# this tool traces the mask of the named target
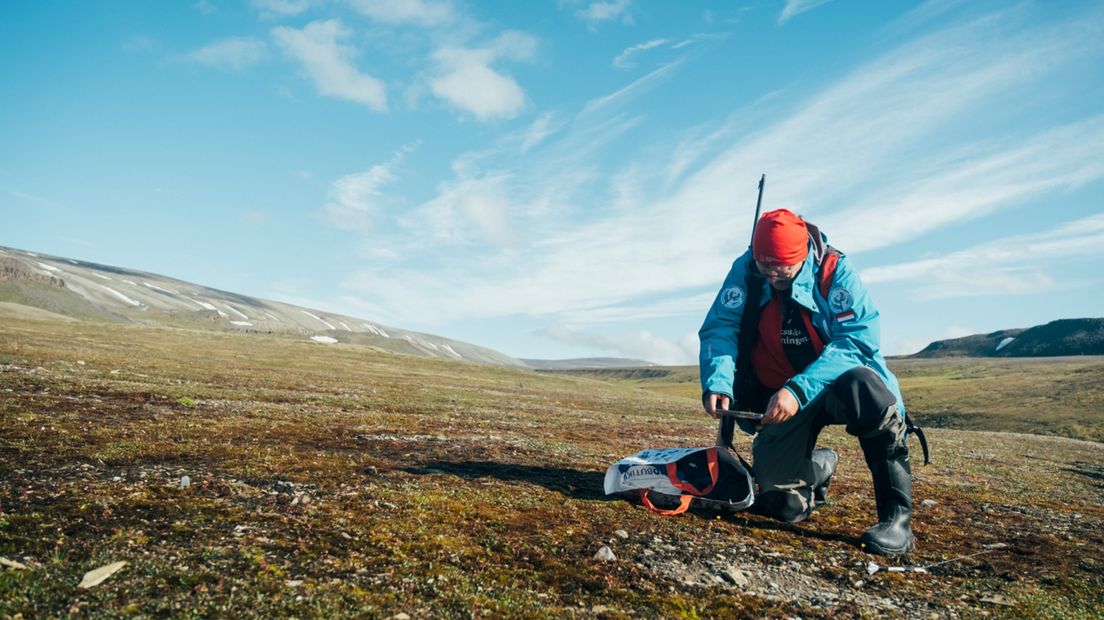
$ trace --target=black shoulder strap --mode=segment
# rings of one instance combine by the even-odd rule
[[[915,434],[919,440],[921,445],[924,457],[924,464],[926,465],[931,464],[928,444],[923,429],[913,423],[913,422],[906,413],[905,421],[906,425],[906,434],[911,433]]]
[[[841,253],[829,245],[827,251],[821,259],[819,263],[819,279],[818,284],[820,293],[823,298],[827,298],[835,273]]]

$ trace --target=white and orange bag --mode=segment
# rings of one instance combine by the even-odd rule
[[[696,499],[705,508],[741,511],[754,504],[754,484],[750,469],[742,460],[724,448],[710,447],[706,448],[670,448],[642,450],[611,465],[605,474],[604,489],[606,494],[638,494],[645,507],[662,515],[675,515],[686,511]],[[661,507],[656,505],[674,505],[670,508]]]

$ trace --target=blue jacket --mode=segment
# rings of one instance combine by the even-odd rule
[[[859,366],[867,366],[880,376],[897,399],[898,413],[904,417],[905,412],[898,381],[889,369],[880,351],[879,314],[865,288],[846,256],[841,253],[826,299],[818,288],[820,260],[827,251],[827,237],[811,224],[807,224],[810,232],[809,254],[792,285],[792,299],[809,310],[811,321],[825,345],[821,355],[802,372],[789,380],[784,387],[792,392],[803,409],[818,398],[842,373]],[[750,249],[735,261],[707,315],[699,332],[700,344],[699,365],[703,393],[720,393],[732,398],[741,319],[747,297],[747,273],[755,266]],[[760,307],[765,306],[770,300],[773,289],[764,278]]]

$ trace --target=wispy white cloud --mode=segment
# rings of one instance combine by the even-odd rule
[[[511,221],[513,208],[509,201],[506,188],[512,175],[491,173],[477,177],[463,177],[451,183],[443,184],[436,196],[408,213],[397,218],[397,223],[410,235],[417,235],[421,241],[458,246],[475,247],[486,242],[491,247],[508,248],[518,244]]]
[[[1058,286],[1077,286],[1076,282],[1062,281],[1051,274],[1052,265],[1068,272],[1068,265],[1095,263],[1104,257],[1104,214],[1098,214],[1060,225],[1043,233],[1012,236],[937,257],[862,270],[861,276],[867,284],[908,284],[905,294],[916,299],[938,299],[1008,294],[1044,293]]]
[[[660,67],[637,79],[628,85],[612,93],[588,101],[581,112],[579,117],[584,117],[596,112],[624,104],[642,95],[666,81],[675,74],[682,64],[683,60],[675,60]]]
[[[456,107],[473,114],[481,121],[514,117],[523,110],[526,104],[526,93],[513,78],[492,68],[491,64],[498,60],[531,60],[535,52],[537,40],[530,35],[515,31],[508,31],[500,35],[487,46],[473,49],[458,47],[441,48],[432,55],[437,65],[437,74],[430,82],[430,88],[435,95]]]
[[[269,216],[265,211],[257,209],[249,209],[241,213],[241,219],[248,224],[255,225],[263,224],[269,220]]]
[[[886,246],[913,238],[949,225],[980,218],[1000,209],[1023,203],[1044,193],[1075,188],[1104,176],[1104,115],[1053,129],[1031,138],[995,146],[969,147],[970,153],[958,153],[956,157],[936,163],[921,182],[912,181],[908,189],[893,185],[860,201],[857,206],[835,213],[827,218],[832,228],[840,231],[841,247],[848,247],[854,252]],[[867,234],[876,229],[877,235]]]
[[[592,29],[604,22],[619,21],[624,24],[630,25],[634,23],[631,11],[631,0],[610,0],[592,2],[586,7],[575,12],[575,16],[586,23]]]
[[[144,35],[135,35],[122,44],[122,49],[126,52],[132,54],[143,52],[153,49],[157,42],[151,37]]]
[[[430,324],[457,318],[486,318],[523,314],[578,325],[687,314],[686,299],[706,306],[732,260],[746,246],[758,173],[768,172],[768,208],[793,208],[825,226],[835,244],[851,253],[929,235],[957,221],[936,208],[931,219],[912,226],[895,225],[932,205],[954,204],[961,198],[952,188],[1013,186],[1020,193],[1071,188],[1103,179],[1100,120],[1088,119],[1047,131],[1017,131],[997,140],[980,141],[968,123],[990,104],[1009,112],[1036,105],[1035,86],[1072,61],[1099,58],[1098,32],[1072,21],[1001,29],[1002,16],[959,24],[905,44],[799,101],[787,91],[740,112],[744,120],[692,127],[613,165],[601,156],[605,147],[630,135],[643,121],[628,104],[677,74],[677,65],[668,65],[613,93],[590,101],[563,130],[528,147],[522,162],[518,155],[526,130],[491,148],[459,157],[454,164],[456,178],[439,184],[434,196],[403,215],[410,222],[432,227],[413,259],[358,273],[346,283],[350,291],[365,291],[387,315]],[[462,208],[466,196],[491,195],[492,217],[480,226],[477,212]],[[1006,193],[971,202],[993,213],[1018,204],[1018,198]],[[513,244],[479,245],[498,225]],[[448,304],[431,303],[432,291],[450,290]],[[408,227],[392,243],[415,243]],[[747,218],[734,213],[734,205],[747,203]],[[917,152],[941,153],[936,157],[918,158]],[[433,272],[417,261],[433,261]],[[1028,164],[1052,157],[1053,164]],[[942,180],[927,187],[922,179]]]
[[[184,55],[183,58],[188,61],[219,68],[235,70],[241,70],[262,62],[268,57],[268,47],[263,41],[249,37],[231,37],[210,44]]]
[[[445,1],[421,0],[350,0],[351,7],[356,11],[379,22],[391,24],[411,23],[424,26],[439,26],[454,20],[457,16],[451,2]]]
[[[66,207],[57,201],[32,193],[9,188],[0,188],[11,196],[24,202],[58,211],[66,210]]]
[[[553,340],[594,350],[609,352],[633,359],[638,359],[662,365],[674,365],[683,364],[697,355],[698,341],[695,333],[688,334],[676,343],[646,330],[609,335],[591,333],[571,328],[563,325],[555,324],[539,330],[538,334]]]
[[[368,232],[373,231],[381,213],[390,201],[383,192],[383,187],[397,178],[395,169],[400,165],[404,157],[418,146],[414,143],[407,145],[396,151],[387,162],[375,165],[365,171],[343,176],[332,183],[329,190],[329,200],[324,211],[325,220],[340,228]]]
[[[274,28],[271,33],[274,39],[285,54],[301,63],[320,94],[365,104],[378,112],[388,110],[385,84],[377,78],[360,72],[352,62],[356,52],[354,48],[342,42],[352,34],[338,19],[312,22],[302,29],[283,27]]]
[[[212,15],[218,11],[218,7],[207,0],[198,0],[193,3],[193,8],[203,15]]]
[[[659,39],[654,39],[628,47],[616,56],[612,61],[612,65],[617,68],[630,68],[636,66],[633,58],[642,52],[667,44],[669,39],[661,38]]]
[[[519,149],[523,153],[538,145],[551,135],[552,135],[561,128],[556,126],[554,113],[546,112],[538,116],[525,132]]]
[[[566,310],[559,315],[565,323],[572,325],[591,325],[621,323],[629,321],[641,321],[658,319],[676,316],[689,316],[700,317],[713,301],[716,292],[708,292],[660,300],[638,305],[627,305],[619,304],[576,310]]]
[[[816,8],[832,0],[787,0],[785,5],[778,19],[778,24],[781,25],[796,16]]]
[[[250,0],[250,5],[257,10],[265,17],[286,17],[298,15],[308,10],[313,5],[313,0]]]

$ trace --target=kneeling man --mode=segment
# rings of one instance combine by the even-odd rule
[[[827,488],[839,457],[832,450],[814,448],[821,429],[828,424],[843,424],[848,433],[858,438],[873,480],[879,522],[861,535],[863,549],[881,555],[897,555],[913,550],[914,538],[911,529],[911,477],[904,408],[898,383],[880,352],[879,314],[847,257],[827,245],[827,238],[814,226],[788,210],[779,210],[766,213],[756,225],[751,248],[735,261],[700,330],[700,372],[705,413],[718,418],[717,410],[740,409],[766,413],[759,429],[740,419],[741,429],[756,435],[752,447],[755,476],[759,489],[754,509],[763,514],[790,522],[800,521],[827,498]]]

